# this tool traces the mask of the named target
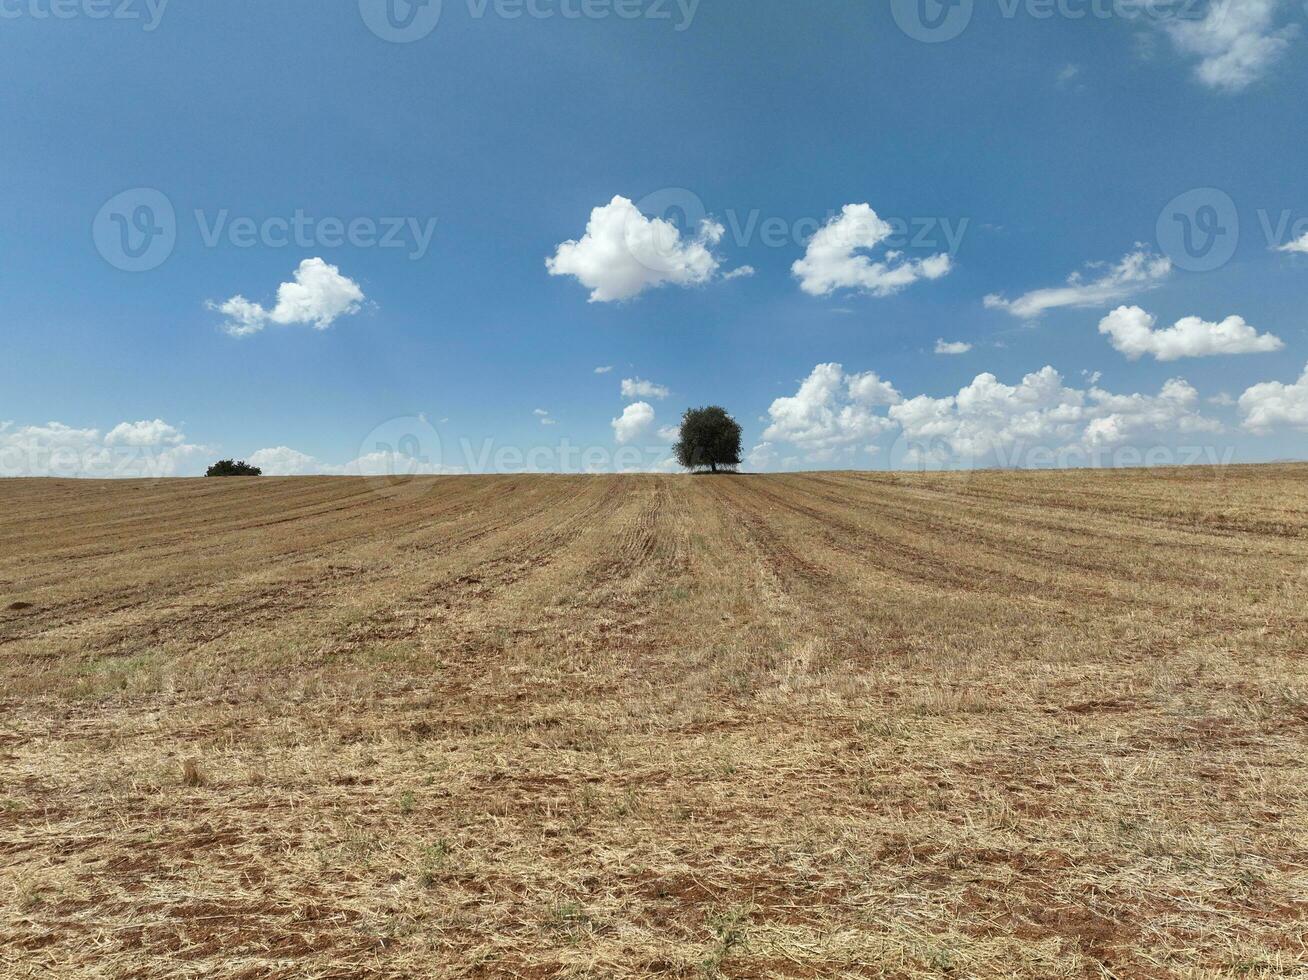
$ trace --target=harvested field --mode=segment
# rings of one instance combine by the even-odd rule
[[[1308,466],[1143,472],[441,478],[396,485],[349,479],[0,483],[0,971],[9,976],[104,977],[706,977],[1305,977],[1308,969]]]

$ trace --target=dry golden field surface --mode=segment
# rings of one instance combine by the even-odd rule
[[[0,483],[0,974],[47,977],[1308,977],[1308,466],[1142,472],[437,478],[394,485],[351,479]]]

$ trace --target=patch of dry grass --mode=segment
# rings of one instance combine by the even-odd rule
[[[453,477],[389,487],[352,479],[114,483],[3,481],[0,498],[0,973],[16,976],[683,976],[1299,977],[1308,974],[1308,670],[1308,466],[1211,470],[914,476],[837,474],[709,479],[634,477]]]

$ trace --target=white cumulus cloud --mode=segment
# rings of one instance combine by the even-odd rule
[[[247,458],[248,462],[260,468],[266,476],[366,476],[370,477],[393,476],[457,475],[467,472],[463,467],[443,464],[392,450],[381,450],[366,454],[343,464],[330,463],[286,446],[259,449]]]
[[[891,465],[974,465],[1027,466],[1052,465],[1058,453],[1072,465],[1086,465],[1089,454],[1183,433],[1217,433],[1222,424],[1201,415],[1199,393],[1183,379],[1169,380],[1157,394],[1114,394],[1091,383],[1089,389],[1071,387],[1051,365],[1025,376],[1016,384],[1004,384],[994,374],[982,373],[952,396],[903,398],[893,386],[872,374],[848,375],[839,364],[818,364],[794,396],[775,400],[769,412],[770,424],[749,456],[751,468],[766,469],[780,458],[783,465],[849,458],[857,448],[876,450],[870,443],[885,433],[899,429],[901,454]],[[783,457],[782,446],[794,447],[799,457]]]
[[[285,446],[260,449],[248,457],[247,462],[257,467],[267,476],[300,476],[325,474],[326,469],[318,460],[311,456]]]
[[[635,379],[624,379],[621,383],[621,392],[623,397],[629,399],[649,398],[664,399],[670,395],[670,390],[665,386],[637,378]]]
[[[56,421],[40,425],[18,426],[11,422],[0,423],[0,477],[141,478],[156,478],[202,474],[205,457],[213,450],[203,446],[188,443],[180,429],[156,418],[152,421],[124,422],[114,426],[106,435],[96,428],[76,428]]]
[[[573,276],[591,291],[590,302],[611,302],[631,299],[647,289],[665,285],[691,286],[710,282],[717,272],[720,263],[711,250],[724,236],[723,225],[706,219],[692,235],[683,236],[675,224],[660,218],[647,218],[625,197],[615,196],[610,203],[592,210],[583,238],[559,243],[553,256],[546,259],[547,271],[554,276]]]
[[[933,280],[941,278],[952,270],[952,260],[946,252],[923,259],[910,259],[895,251],[887,251],[878,262],[863,252],[875,249],[892,236],[894,229],[867,204],[846,204],[841,213],[816,232],[808,244],[805,256],[793,264],[792,272],[799,279],[801,289],[810,295],[825,296],[841,288],[856,289],[880,297],[894,294],[922,279]]]
[[[180,444],[185,440],[181,430],[160,419],[156,419],[152,421],[126,422],[118,424],[105,436],[105,444],[109,446],[131,446],[138,447],[161,446],[174,446]]]
[[[295,272],[293,281],[280,284],[276,304],[272,311],[239,295],[235,296],[220,304],[211,302],[207,306],[227,317],[223,329],[233,337],[245,337],[259,332],[269,325],[309,325],[318,330],[326,330],[340,317],[357,313],[366,297],[357,283],[340,273],[339,268],[319,258],[310,258],[303,261]]]
[[[1179,432],[1220,431],[1221,425],[1198,414],[1199,394],[1185,380],[1168,380],[1158,395],[1117,395],[1094,386],[1087,390],[1070,387],[1052,366],[1026,375],[1018,385],[1003,384],[991,373],[980,374],[956,395],[938,398],[922,395],[890,408],[889,415],[902,426],[906,441],[926,453],[963,459],[979,465],[1022,465],[1024,454],[1037,449],[1051,453],[1086,452],[1117,447],[1141,436]]]
[[[948,342],[942,339],[938,339],[935,345],[934,352],[938,355],[961,355],[970,352],[973,348],[972,344],[964,342]]]
[[[1099,332],[1109,337],[1113,347],[1133,361],[1147,354],[1161,361],[1170,361],[1182,358],[1267,352],[1282,350],[1285,344],[1273,334],[1260,334],[1241,317],[1232,315],[1219,322],[1210,322],[1194,316],[1185,317],[1169,328],[1156,329],[1157,318],[1137,306],[1122,306],[1107,315],[1099,324]]]
[[[983,300],[987,308],[1003,309],[1022,319],[1036,318],[1049,309],[1068,307],[1083,308],[1107,305],[1160,285],[1172,271],[1170,259],[1155,254],[1142,246],[1125,256],[1116,264],[1104,269],[1103,264],[1093,264],[1089,268],[1103,270],[1098,276],[1087,280],[1081,272],[1073,273],[1064,286],[1033,290],[1011,301],[992,293]]]
[[[1295,24],[1278,26],[1279,13],[1288,6],[1283,0],[1212,0],[1201,18],[1193,15],[1201,8],[1191,4],[1178,5],[1176,15],[1159,21],[1179,52],[1197,60],[1194,71],[1198,81],[1209,88],[1232,93],[1242,91],[1261,79],[1286,53],[1299,29]]]
[[[1305,232],[1302,236],[1276,248],[1279,251],[1293,253],[1308,253],[1308,232]]]
[[[873,442],[893,425],[887,418],[874,412],[873,407],[896,404],[901,399],[895,388],[872,372],[850,375],[837,363],[818,364],[800,386],[795,395],[776,399],[769,409],[770,423],[763,435],[763,445],[786,441],[800,450],[812,461],[827,461],[860,448],[874,452]]]
[[[1241,396],[1238,403],[1244,427],[1256,433],[1264,433],[1282,425],[1308,431],[1308,366],[1296,383],[1287,384],[1274,381],[1257,384],[1247,389]]]
[[[632,442],[641,437],[655,421],[655,412],[652,406],[646,402],[636,402],[627,406],[621,416],[612,420],[611,424],[618,444],[626,444]]]

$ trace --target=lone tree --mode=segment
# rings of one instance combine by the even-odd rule
[[[673,449],[681,466],[691,470],[707,469],[716,474],[721,469],[734,470],[741,464],[741,427],[722,407],[710,406],[686,411],[680,431],[680,439]]]
[[[262,475],[262,470],[243,461],[237,461],[230,459],[220,461],[209,467],[206,473],[206,477],[258,477]]]

